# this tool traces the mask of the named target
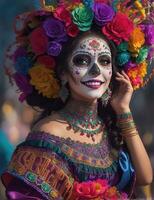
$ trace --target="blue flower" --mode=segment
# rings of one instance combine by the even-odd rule
[[[83,0],[84,5],[88,7],[92,8],[93,6],[94,1],[92,0]]]
[[[24,57],[18,57],[15,64],[15,68],[18,73],[25,75],[27,74],[29,69],[32,67],[32,63],[31,63],[30,59],[27,59],[29,58],[22,56]]]
[[[123,52],[119,54],[118,53],[117,61],[119,66],[122,66],[128,62],[131,56],[130,55],[128,52]]]
[[[128,49],[128,42],[124,42],[120,43],[120,46],[119,44],[117,48],[118,52],[126,52]]]

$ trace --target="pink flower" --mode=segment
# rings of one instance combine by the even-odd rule
[[[128,199],[128,195],[127,194],[123,192],[122,194],[121,192],[121,200],[127,200]]]
[[[95,182],[94,181],[92,185],[93,187],[93,193],[90,193],[94,196],[98,196],[103,195],[103,194],[107,189],[109,187],[108,182],[107,180],[99,179],[98,178]]]
[[[74,183],[74,193],[76,196],[77,197],[81,197],[81,198],[85,197],[89,199],[90,198],[94,198],[102,196],[103,194],[107,189],[109,187],[108,184],[107,180],[96,179],[98,180],[94,181],[91,181],[79,183],[77,182]]]
[[[36,55],[44,54],[46,52],[48,44],[48,38],[45,33],[44,29],[42,27],[38,27],[40,28],[37,28],[31,33],[29,37],[32,48],[32,49]]]
[[[74,189],[76,193],[77,196],[82,197],[91,197],[91,193],[90,195],[92,188],[92,181],[87,181],[89,182],[84,182],[80,183],[76,182],[74,184]]]
[[[74,184],[73,192],[71,198],[73,200],[86,200],[90,199],[107,200],[119,200],[119,199],[123,200],[127,200],[127,194],[125,193],[120,193],[117,189],[117,188],[113,186],[111,188],[108,184],[108,181],[105,179],[98,179],[94,181],[80,182],[82,183],[76,182]]]
[[[106,35],[109,39],[113,40],[115,43],[119,45],[123,40],[126,41],[128,41],[131,33],[132,33],[134,27],[133,26],[133,22],[127,17],[128,16],[122,13],[118,12],[117,13],[113,19],[112,21],[105,25],[102,29],[102,33]]]
[[[103,179],[98,179],[97,178],[96,183],[98,183],[102,186],[102,190],[103,192],[109,187],[108,182],[107,180]]]

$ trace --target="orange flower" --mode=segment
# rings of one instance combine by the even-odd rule
[[[138,88],[142,87],[143,81],[143,79],[147,73],[147,64],[145,61],[137,65],[136,66],[136,67],[131,68],[127,70],[127,73],[132,83],[134,89],[138,89]]]
[[[147,63],[145,61],[141,63],[138,65],[139,70],[138,70],[140,75],[143,77],[147,74]]]
[[[128,44],[129,44],[129,51],[131,51],[133,53],[138,53],[139,51],[139,50],[144,43],[145,41],[145,36],[141,29],[142,28],[136,27],[131,34]]]

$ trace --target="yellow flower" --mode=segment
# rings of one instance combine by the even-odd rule
[[[145,61],[141,63],[138,65],[138,72],[143,78],[147,73],[147,63]]]
[[[45,0],[41,0],[41,4],[42,8],[43,8],[47,11],[52,12],[54,12],[55,9],[53,5],[46,5],[46,1]]]
[[[141,29],[138,27],[136,27],[131,34],[128,44],[129,44],[129,51],[136,54],[137,52],[138,54],[139,50],[144,43],[145,41],[145,36]]]
[[[53,198],[57,198],[58,196],[58,192],[54,191],[51,191],[50,196]]]
[[[143,19],[147,18],[146,17],[145,9],[143,7],[141,3],[137,0],[134,2],[134,3],[136,7],[139,11]]]
[[[55,76],[54,71],[45,67],[41,65],[36,65],[30,69],[29,72],[31,78],[30,82],[35,88],[40,93],[44,96],[48,98],[56,98],[58,95],[60,88],[60,87],[57,80],[54,76]]]

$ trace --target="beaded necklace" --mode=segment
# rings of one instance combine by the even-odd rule
[[[103,131],[105,127],[105,125],[103,121],[97,114],[97,110],[96,108],[92,109],[83,109],[83,112],[81,112],[81,108],[72,110],[67,108],[68,106],[63,109],[59,111],[59,115],[60,114],[62,118],[66,120],[68,124],[67,130],[73,129],[75,133],[79,132],[81,136],[85,135],[89,138],[90,136],[92,140],[95,141],[95,140],[94,136],[99,133]]]

